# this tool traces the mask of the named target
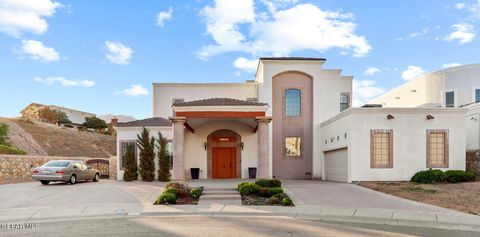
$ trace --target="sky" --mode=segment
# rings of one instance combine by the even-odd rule
[[[285,56],[319,57],[328,59],[323,68],[342,69],[342,75],[353,75],[353,105],[358,106],[383,93],[424,73],[448,67],[479,62],[480,0],[393,0],[389,1],[367,0],[243,0],[239,1],[225,0],[208,1],[156,0],[133,1],[121,0],[0,0],[0,109],[0,116],[9,117],[18,116],[20,110],[32,102],[57,105],[94,113],[98,115],[109,114],[131,115],[138,119],[152,117],[152,82],[241,82],[254,79],[258,57]]]

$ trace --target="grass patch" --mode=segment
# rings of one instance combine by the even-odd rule
[[[434,194],[438,192],[437,190],[433,189],[426,189],[421,186],[417,185],[408,185],[410,186],[403,187],[403,190],[411,192],[416,192],[423,193]]]

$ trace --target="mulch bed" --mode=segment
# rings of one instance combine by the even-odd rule
[[[197,205],[199,201],[199,199],[197,198],[193,198],[189,196],[185,196],[187,197],[178,197],[176,202],[177,203],[172,205]]]
[[[242,205],[246,205],[263,206],[284,206],[281,204],[270,204],[268,203],[268,199],[269,198],[260,196],[253,194],[249,195],[242,196]],[[294,206],[293,204],[290,206]]]

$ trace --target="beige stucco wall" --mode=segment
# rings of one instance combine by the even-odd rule
[[[426,129],[449,129],[449,169],[465,170],[466,139],[465,126],[465,109],[422,109],[418,108],[362,109],[357,108],[345,112],[322,124],[322,132],[328,141],[328,145],[322,144],[322,150],[336,149],[339,147],[348,146],[349,176],[348,181],[391,181],[408,180],[418,171],[427,169],[426,164]],[[393,148],[393,169],[370,169],[370,133],[371,129],[394,129]],[[340,126],[345,126],[344,130],[348,135],[348,139],[330,144],[330,138],[343,135]],[[431,120],[425,118],[430,114],[436,118]],[[390,120],[386,118],[390,114],[396,118]]]
[[[245,100],[249,98],[256,98],[257,94],[256,83],[153,83],[153,116],[167,118],[173,115],[172,107],[172,100],[175,98],[182,98],[186,101],[214,98],[229,98]]]
[[[241,152],[241,178],[248,178],[248,167],[257,167],[258,161],[258,134],[253,132],[253,128],[244,124],[234,121],[220,120],[206,123],[196,127],[193,134],[187,130],[185,132],[184,154],[185,164],[185,172],[187,179],[190,179],[190,168],[200,168],[200,179],[207,179],[207,152],[204,148],[204,144],[207,140],[207,136],[216,131],[222,129],[228,129],[237,133],[241,136],[241,140],[244,144],[244,148]]]
[[[143,127],[128,127],[130,128],[122,127],[116,127],[117,131],[117,163],[116,167],[117,171],[117,180],[123,180],[124,171],[119,168],[121,164],[119,161],[119,157],[121,154],[120,148],[121,150],[120,142],[124,141],[133,140],[137,141],[137,135],[141,133]],[[146,127],[150,130],[150,135],[158,139],[158,133],[161,132],[167,139],[172,140],[172,127]],[[158,177],[158,159],[156,156],[154,160],[155,164],[155,179],[159,178]],[[139,151],[137,148],[137,164],[139,164]],[[157,149],[154,150],[157,152]],[[140,180],[140,175],[139,178]]]
[[[480,149],[480,106],[479,104],[468,107],[467,106],[468,111],[465,118],[465,122],[467,134],[467,150],[475,150]]]

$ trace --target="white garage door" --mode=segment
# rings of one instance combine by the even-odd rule
[[[331,181],[344,182],[348,182],[348,175],[347,164],[348,166],[347,155],[348,155],[347,148],[337,150],[325,152],[325,172],[326,180]]]

